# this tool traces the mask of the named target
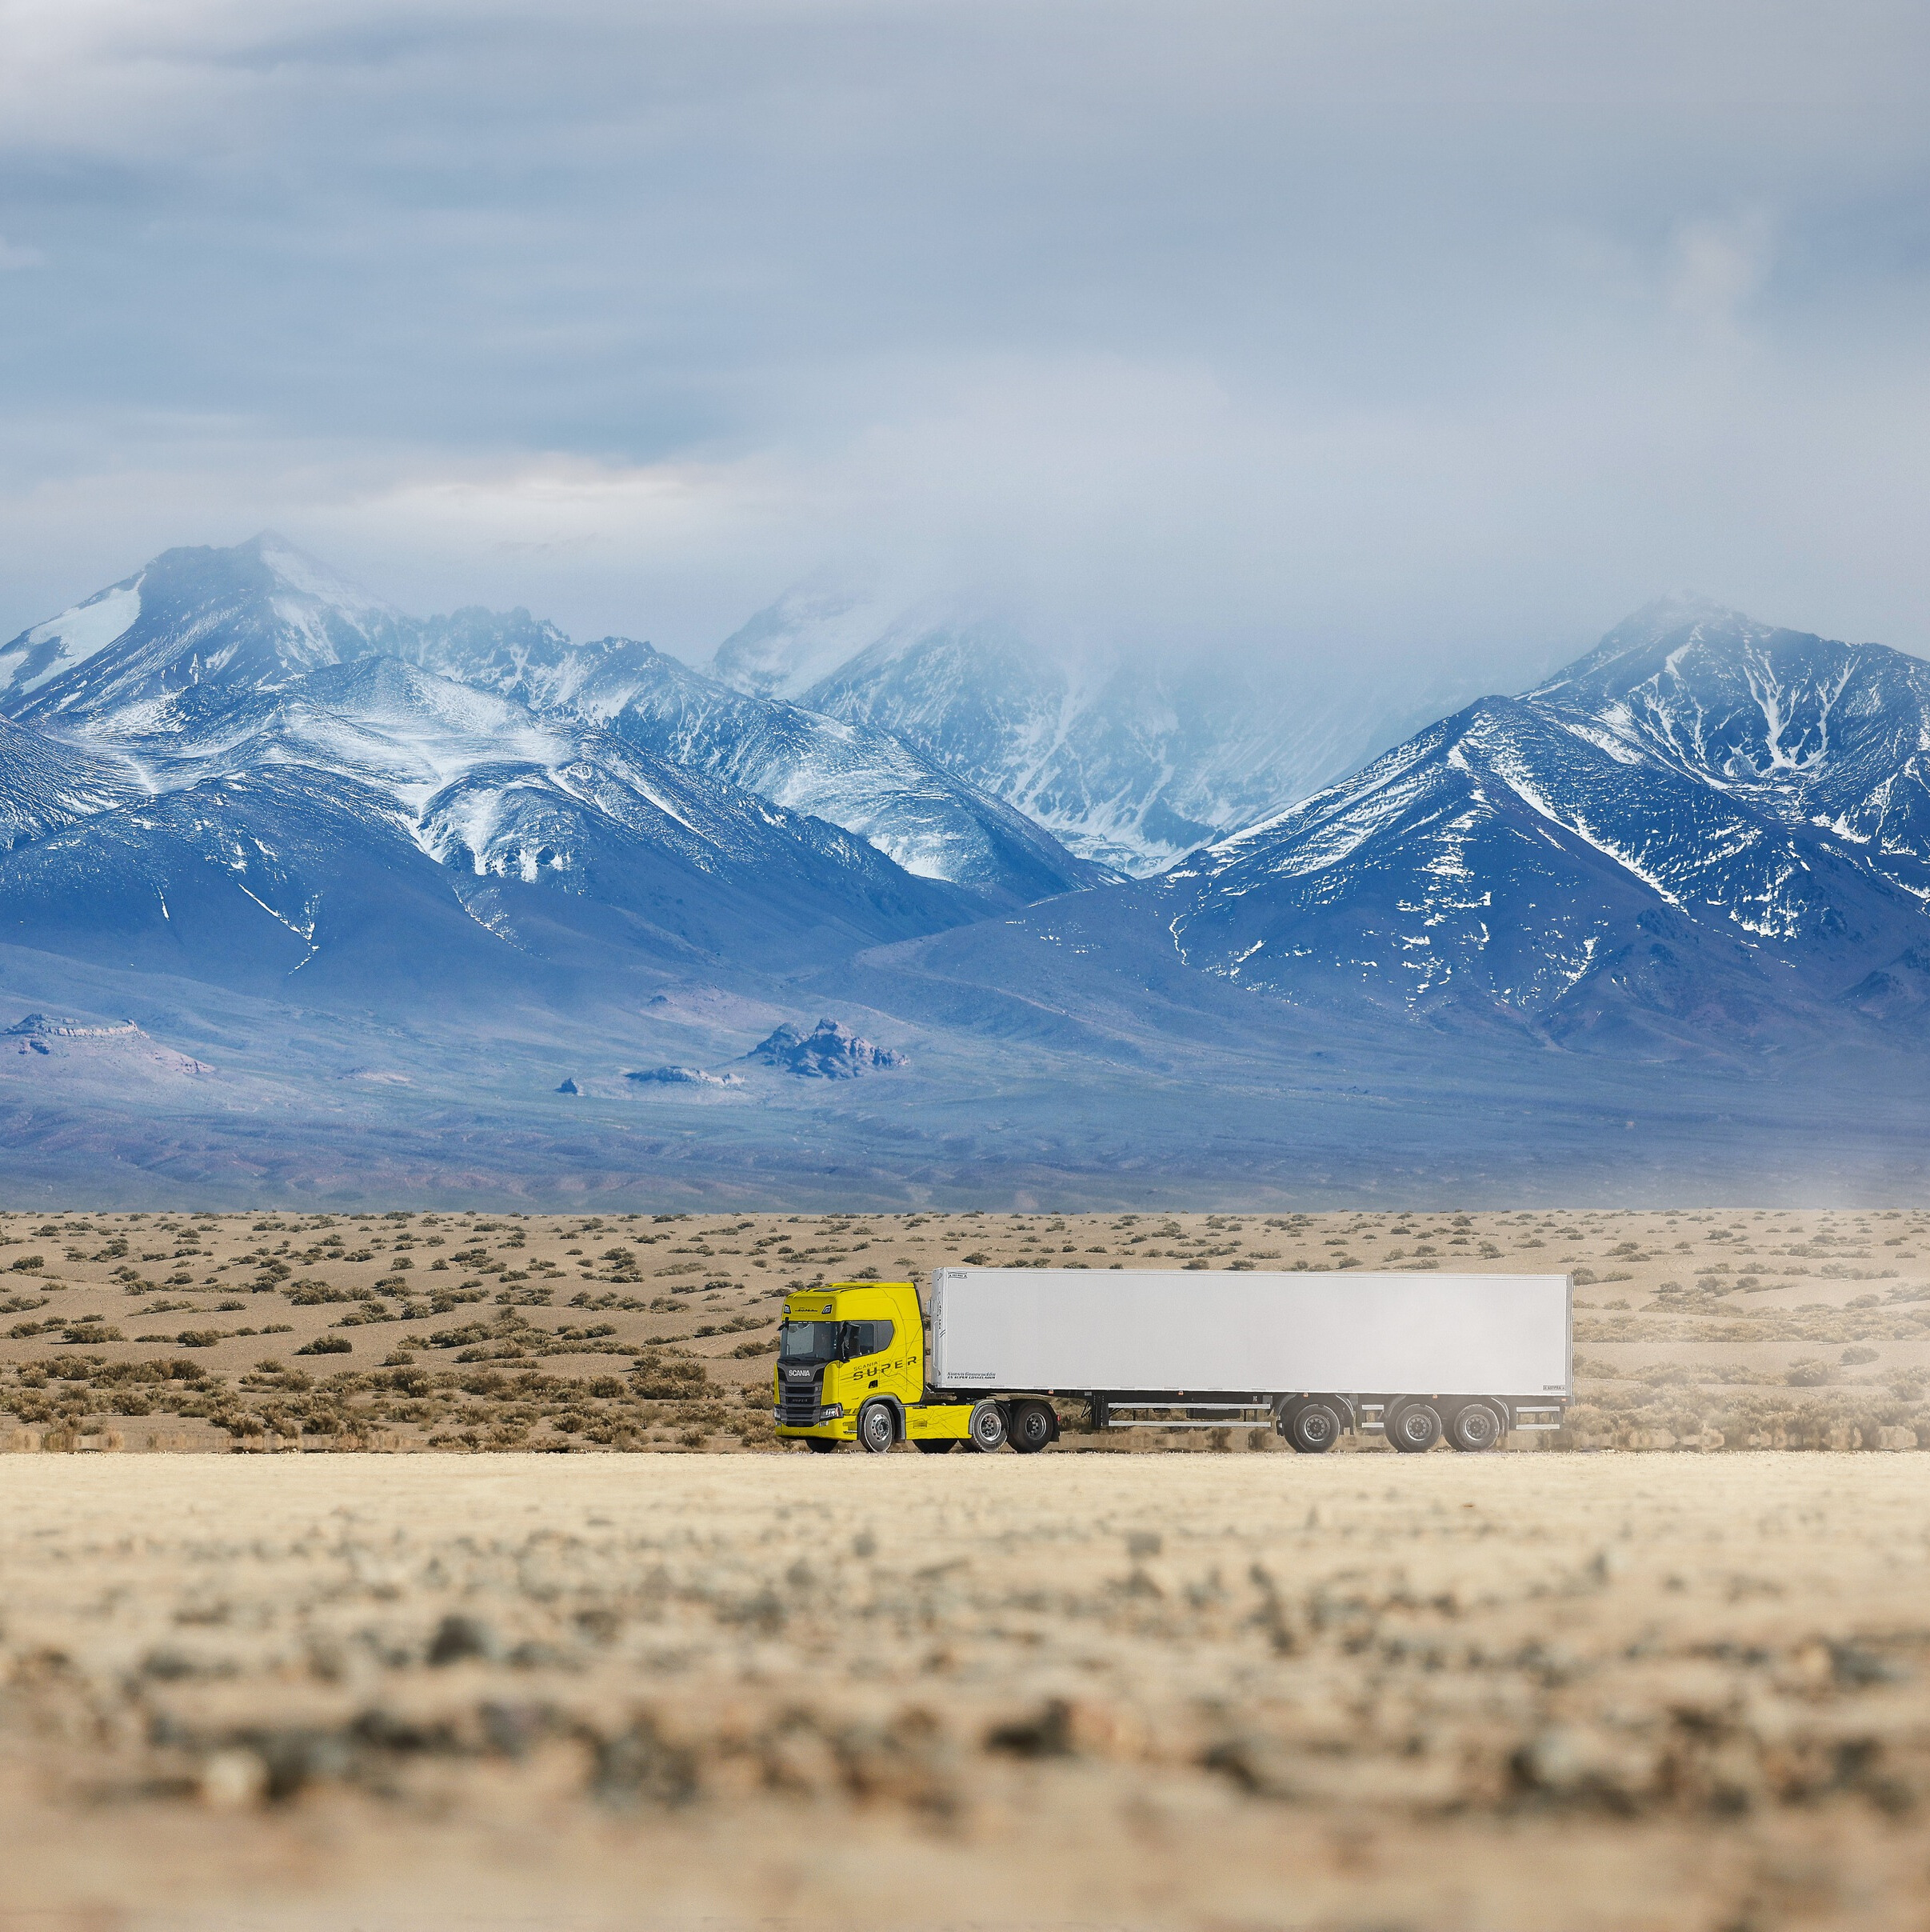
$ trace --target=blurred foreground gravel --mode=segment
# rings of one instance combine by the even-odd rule
[[[1930,1925],[1930,1492],[1912,1456],[921,1457],[9,1458],[0,1550],[0,1926],[14,1928],[912,1924],[1626,1929]]]

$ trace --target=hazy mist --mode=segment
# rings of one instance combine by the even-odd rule
[[[271,524],[409,609],[521,602],[581,636],[619,630],[697,658],[793,578],[821,566],[883,570],[910,594],[966,590],[1069,639],[1320,663],[1337,652],[1439,676],[1526,679],[1660,590],[1689,584],[1767,618],[1929,653],[1930,14],[1917,5],[1117,4],[713,0],[692,4],[371,0],[0,0],[0,637],[46,615],[173,543],[231,542]]]

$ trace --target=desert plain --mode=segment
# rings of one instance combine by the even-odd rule
[[[1930,1486],[1916,1450],[1930,1435],[1930,1218],[1908,1212],[1532,1212],[1512,1214],[671,1216],[58,1214],[0,1220],[0,1926],[6,1929],[927,1925],[1664,1929],[1930,1925]],[[778,1447],[768,1416],[776,1302],[791,1285],[983,1259],[1009,1265],[1324,1269],[1491,1267],[1575,1275],[1579,1399],[1564,1430],[1485,1456],[1398,1457],[1377,1442],[1303,1458],[1261,1431],[1067,1433],[1039,1457],[807,1456]]]
[[[1571,1272],[1576,1282],[1576,1402],[1560,1447],[1913,1449],[1930,1438],[1930,1214],[1911,1210],[1584,1210],[1290,1214],[986,1214],[531,1216],[474,1213],[55,1214],[0,1215],[0,1449],[754,1450],[772,1446],[769,1379],[779,1304],[789,1289],[845,1277],[925,1279],[943,1264],[1332,1271],[1383,1269]],[[1281,1446],[1241,1433],[1193,1449]],[[1113,1447],[1175,1448],[1173,1439],[1140,1437]]]
[[[1930,1911],[1930,1501],[1913,1456],[1816,1454],[1490,1455],[557,1456],[33,1456],[10,1459],[0,1536],[0,1923],[9,1930],[913,1925],[1370,1928],[1921,1928]]]

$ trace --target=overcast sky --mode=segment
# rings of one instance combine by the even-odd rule
[[[825,562],[1007,601],[1068,635],[1314,662],[1340,649],[1484,675],[1564,654],[1658,591],[1695,586],[1768,618],[1930,652],[1930,9],[1915,4],[1661,3],[952,0],[0,0],[0,638],[178,543],[231,542],[273,525],[408,609],[523,602],[581,635],[622,630],[696,657],[793,578]]]

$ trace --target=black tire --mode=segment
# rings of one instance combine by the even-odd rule
[[[1055,1432],[1053,1412],[1043,1402],[1029,1402],[1013,1405],[1011,1414],[1011,1445],[1016,1453],[1030,1454],[1043,1450],[1052,1440]]]
[[[949,1438],[913,1438],[915,1448],[921,1453],[928,1454],[943,1454],[950,1452],[956,1445],[956,1439]]]
[[[835,1453],[841,1446],[836,1439],[817,1437],[808,1437],[804,1438],[807,1446],[811,1451],[819,1454]]]
[[[858,1414],[856,1433],[859,1444],[866,1451],[873,1454],[888,1453],[895,1446],[897,1438],[896,1419],[889,1404],[876,1401],[865,1403]]]
[[[1431,1403],[1413,1399],[1399,1404],[1386,1418],[1385,1434],[1397,1451],[1408,1454],[1426,1453],[1441,1440],[1443,1428],[1441,1416]]]
[[[969,1421],[969,1446],[977,1453],[993,1454],[1005,1446],[1009,1433],[1008,1417],[996,1402],[986,1399],[975,1405]]]
[[[1499,1448],[1505,1427],[1497,1408],[1484,1402],[1467,1403],[1453,1415],[1448,1426],[1448,1438],[1455,1450],[1464,1453],[1488,1453]]]
[[[1289,1415],[1285,1433],[1297,1452],[1311,1454],[1325,1453],[1335,1446],[1343,1430],[1342,1419],[1333,1405],[1318,1401],[1304,1403]]]

